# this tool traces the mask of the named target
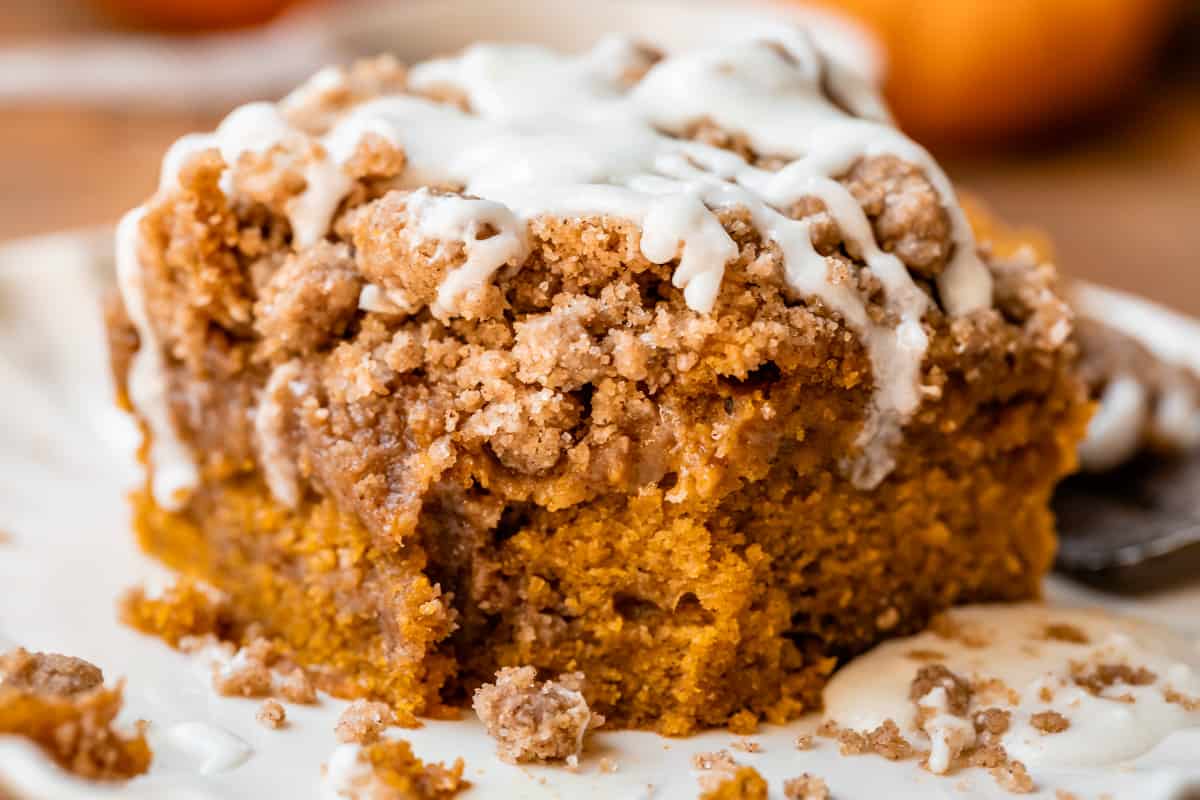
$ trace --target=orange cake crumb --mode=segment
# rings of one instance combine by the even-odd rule
[[[826,782],[819,777],[806,772],[797,777],[786,780],[784,784],[784,795],[787,800],[830,800],[830,793]]]
[[[129,590],[120,598],[119,611],[122,622],[140,631],[160,637],[176,648],[184,638],[213,635],[220,639],[227,638],[230,625],[229,609],[223,601],[195,582],[185,578],[178,581],[164,591],[160,597],[150,598],[140,586]]]
[[[112,688],[105,688],[101,671],[93,665],[80,659],[56,654],[34,653],[19,648],[0,657],[0,733],[28,738],[63,768],[82,778],[100,781],[124,780],[147,772],[153,756],[144,735],[144,723],[139,723],[131,734],[125,734],[114,728],[114,721],[121,708],[123,691],[121,683]]]
[[[460,757],[448,768],[441,763],[425,763],[414,755],[408,742],[396,739],[388,739],[374,742],[361,747],[341,745],[345,748],[354,748],[334,756],[348,756],[349,763],[329,763],[323,766],[325,785],[345,800],[449,800],[471,786],[470,782],[463,778],[464,764]]]
[[[767,800],[768,794],[768,786],[765,780],[757,770],[748,766],[739,766],[732,774],[716,783],[715,787],[703,791],[699,796],[700,800]]]

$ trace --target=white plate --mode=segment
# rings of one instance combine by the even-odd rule
[[[156,757],[150,774],[112,792],[72,783],[20,742],[0,738],[0,777],[34,797],[56,800],[75,797],[296,799],[317,797],[320,768],[334,746],[333,725],[345,703],[325,698],[318,708],[288,707],[290,726],[271,732],[255,723],[256,701],[216,697],[201,663],[118,624],[114,600],[124,588],[143,581],[161,585],[167,574],[135,550],[123,495],[140,477],[131,455],[136,436],[131,421],[113,407],[99,302],[112,277],[107,231],[30,240],[0,249],[0,527],[14,537],[0,548],[0,642],[77,655],[99,664],[109,678],[128,678],[126,720],[148,719]],[[472,716],[456,722],[428,722],[420,730],[394,732],[411,741],[418,756],[438,761],[464,757],[474,789],[464,797],[547,798],[691,798],[698,794],[691,754],[728,746],[736,738],[722,730],[683,740],[669,740],[644,732],[605,732],[595,737],[578,774],[560,768],[512,767],[495,759],[492,743]],[[1006,797],[983,772],[968,771],[951,778],[934,778],[911,762],[891,763],[875,757],[842,758],[828,741],[805,753],[793,749],[795,734],[812,729],[816,721],[808,719],[754,735],[763,752],[734,755],[763,772],[778,797],[783,779],[808,771],[825,777],[838,798]],[[1035,775],[1046,798],[1062,787],[1094,797],[1104,790],[1118,797],[1172,797],[1179,785],[1180,742],[1118,768]],[[1200,586],[1137,602],[1109,603],[1085,591],[1051,583],[1055,603],[1101,603],[1200,634]],[[202,755],[178,746],[167,733],[176,724],[199,722],[216,726],[242,739],[252,752],[239,767],[209,775],[200,774]],[[617,760],[618,772],[602,774],[597,763],[604,754]]]

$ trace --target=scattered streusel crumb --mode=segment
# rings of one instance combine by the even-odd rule
[[[1062,789],[1056,789],[1055,796],[1056,800],[1080,800],[1080,798],[1075,794],[1069,791]]]
[[[605,721],[601,715],[591,712],[582,693],[584,677],[581,673],[564,674],[556,681],[538,682],[536,668],[527,667],[505,668],[497,672],[495,682],[481,687],[476,691],[473,702],[474,709],[496,743],[500,758],[511,762],[564,760],[570,765],[576,764],[583,749],[585,736]]]
[[[124,593],[118,602],[120,621],[142,632],[160,637],[173,647],[179,647],[183,637],[198,637],[210,634],[225,640],[231,624],[228,605],[219,594],[187,579],[182,579],[174,585],[165,590],[159,598],[149,598],[141,587],[132,588]]]
[[[351,703],[340,716],[335,728],[335,734],[339,742],[347,743],[370,744],[379,740],[384,730],[394,723],[394,716],[391,708],[385,703],[359,699]]]
[[[1097,696],[1105,689],[1118,684],[1124,684],[1132,686],[1147,686],[1157,681],[1157,675],[1144,667],[1134,667],[1124,664],[1097,664],[1090,671],[1082,665],[1072,663],[1072,678],[1075,684]]]
[[[819,777],[806,772],[797,777],[786,780],[783,787],[786,800],[829,800],[830,794],[826,782]]]
[[[0,545],[6,545],[12,543],[16,538],[8,531],[4,529],[0,529]]]
[[[212,684],[215,691],[222,696],[233,696],[249,698],[259,698],[271,696],[273,689],[273,676],[270,666],[273,654],[270,642],[260,638],[243,647],[227,662],[214,664],[212,670]]]
[[[908,659],[919,661],[940,661],[946,658],[943,652],[935,650],[918,648],[907,652],[905,655]]]
[[[747,766],[739,766],[732,774],[719,781],[713,788],[703,789],[699,800],[767,800],[768,794],[768,784],[754,768]],[[702,788],[704,784],[703,779],[711,776],[702,776]]]
[[[757,742],[753,740],[742,738],[733,741],[730,745],[733,749],[748,753],[756,753],[761,752],[761,745]]]
[[[945,691],[947,710],[950,714],[961,716],[965,714],[970,704],[972,693],[972,689],[966,681],[948,669],[944,664],[936,663],[920,667],[910,685],[909,696],[912,701],[920,701],[935,689],[940,688]]]
[[[61,696],[70,696],[96,688],[103,683],[103,675],[100,669],[83,659],[52,653],[32,653],[21,647],[0,656],[0,686],[38,694]]]
[[[330,773],[329,765],[323,766],[327,790],[346,800],[448,800],[471,786],[470,782],[463,778],[464,762],[460,757],[448,768],[441,763],[427,764],[414,755],[408,742],[397,739],[386,739],[364,746],[353,754],[359,768],[345,770],[344,774],[335,778]]]
[[[799,750],[810,750],[814,748],[815,744],[815,740],[812,734],[800,734],[795,737],[794,746]]]
[[[703,752],[693,755],[692,764],[695,769],[705,771],[727,769],[731,770],[736,768],[737,763],[726,749],[709,752]]]
[[[1012,714],[1008,710],[997,708],[988,708],[975,713],[974,722],[977,732],[995,737],[1003,735],[1009,728]]]
[[[911,744],[903,737],[897,724],[891,719],[887,719],[878,727],[865,733],[851,730],[839,730],[837,737],[840,744],[841,755],[854,755],[875,754],[894,761],[904,760],[913,756],[915,752]]]
[[[1006,764],[991,769],[991,773],[998,784],[1007,791],[1017,794],[1026,794],[1034,791],[1035,785],[1024,764],[1019,761],[1010,761]]]
[[[1200,698],[1183,694],[1172,688],[1168,688],[1164,690],[1163,695],[1166,702],[1182,706],[1188,712],[1200,711]]]
[[[273,699],[267,699],[261,705],[256,715],[256,720],[265,727],[272,729],[279,729],[286,723],[286,712],[283,706],[277,701]]]
[[[1043,734],[1053,734],[1060,733],[1066,730],[1070,727],[1070,721],[1060,713],[1052,710],[1037,713],[1032,715],[1030,721],[1033,727]]]
[[[1086,633],[1081,629],[1074,625],[1066,623],[1052,623],[1045,626],[1043,636],[1046,640],[1077,644],[1089,644],[1090,640]]]
[[[145,737],[145,723],[139,721],[130,735],[114,729],[114,722],[123,704],[123,687],[119,684],[112,688],[104,687],[101,670],[88,662],[69,656],[31,652],[19,648],[0,657],[0,736],[13,735],[30,740],[61,767],[84,779],[100,781],[123,780],[146,772],[153,756]]]
[[[276,689],[279,695],[288,702],[303,705],[317,704],[317,695],[314,686],[303,669],[295,666],[291,671],[280,676],[276,684]]]
[[[611,757],[605,756],[600,759],[598,764],[599,768],[602,773],[610,774],[618,771],[619,767],[618,762]]]

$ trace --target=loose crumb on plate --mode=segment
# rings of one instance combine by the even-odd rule
[[[233,696],[251,698],[259,698],[271,696],[273,689],[273,675],[270,667],[273,657],[273,653],[270,643],[264,639],[256,639],[241,649],[227,662],[214,664],[212,668],[212,681],[213,689],[222,696]]]
[[[813,734],[800,734],[795,737],[794,746],[799,750],[812,750],[815,746],[815,740]]]
[[[1031,716],[1030,722],[1033,727],[1043,734],[1055,734],[1060,733],[1066,730],[1070,727],[1070,721],[1060,713],[1055,711],[1050,710],[1036,713]]]
[[[758,753],[762,751],[761,745],[756,741],[744,738],[733,740],[730,746],[734,749],[748,753]]]
[[[786,780],[783,786],[784,795],[787,800],[830,800],[830,794],[827,784],[822,778],[808,773],[804,773],[797,777]]]
[[[496,743],[498,755],[504,760],[514,763],[528,761],[566,761],[570,767],[576,765],[584,746],[585,736],[605,721],[601,715],[591,712],[582,691],[585,678],[581,673],[562,674],[558,680],[538,681],[536,668],[526,666],[504,668],[497,672],[494,683],[484,685],[475,692],[473,703],[474,709]]]
[[[260,706],[256,715],[256,720],[262,725],[270,729],[278,729],[283,727],[286,722],[286,712],[283,706],[277,701],[273,699],[267,699]]]
[[[85,660],[63,655],[31,652],[19,648],[0,656],[0,735],[15,735],[29,739],[61,767],[84,779],[100,781],[123,780],[147,772],[153,755],[145,737],[145,722],[137,722],[132,733],[124,733],[114,727],[114,721],[122,707],[123,685],[105,688],[101,670]]]
[[[706,788],[704,778],[713,776],[702,776],[700,800],[768,800],[768,786],[765,780],[753,767],[739,766],[729,775],[723,777],[710,788]]]
[[[356,700],[349,705],[340,716],[335,728],[335,734],[339,742],[347,743],[370,744],[379,740],[384,730],[396,721],[391,708],[386,703],[364,700]]]
[[[1097,664],[1090,671],[1082,664],[1072,664],[1072,679],[1074,683],[1094,695],[1100,695],[1105,689],[1121,684],[1132,686],[1146,686],[1154,683],[1157,679],[1157,675],[1144,667],[1133,667],[1127,664],[1118,663],[1116,664]]]
[[[222,640],[227,639],[231,621],[227,601],[217,592],[188,579],[181,579],[156,598],[150,597],[142,587],[135,587],[125,591],[118,603],[119,615],[122,622],[144,633],[160,637],[173,647],[178,647],[184,637],[200,637],[210,634]]]
[[[1000,786],[1010,792],[1018,794],[1026,794],[1034,791],[1035,785],[1024,764],[1019,761],[1010,761],[1005,765],[991,769],[991,774]]]
[[[470,782],[463,778],[464,762],[460,757],[448,768],[441,763],[425,763],[414,755],[408,742],[398,739],[386,739],[364,746],[341,744],[327,763],[322,766],[322,786],[327,793],[345,800],[448,800],[471,786]]]

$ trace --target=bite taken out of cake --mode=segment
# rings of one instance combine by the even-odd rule
[[[323,690],[388,701],[401,721],[461,707],[503,667],[533,666],[541,678],[580,672],[586,704],[612,727],[648,727],[670,734],[763,717],[780,721],[812,708],[837,661],[891,635],[913,632],[953,603],[1034,597],[1055,549],[1049,493],[1074,462],[1091,406],[1073,369],[1072,314],[1058,294],[1055,268],[1026,254],[1002,259],[979,248],[948,179],[926,152],[892,127],[874,88],[803,31],[668,55],[620,38],[574,55],[534,46],[482,45],[407,69],[388,57],[323,71],[278,104],[257,103],[235,110],[214,133],[185,137],[166,154],[159,190],[118,228],[120,298],[110,310],[111,355],[121,399],[142,423],[147,482],[133,498],[136,533],[148,553],[223,592],[229,636],[253,627],[307,668]]]

